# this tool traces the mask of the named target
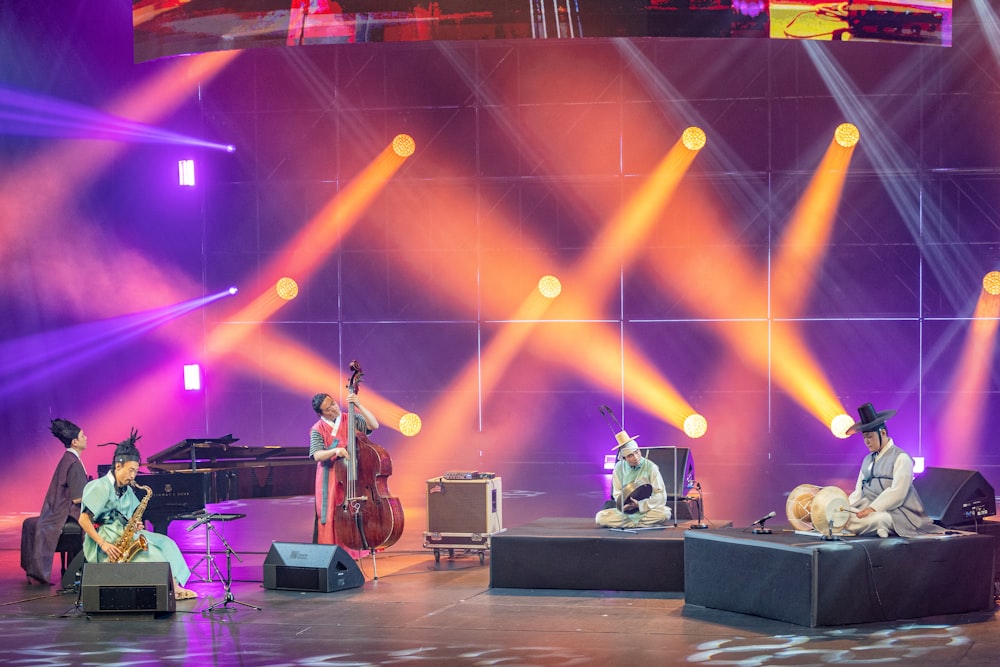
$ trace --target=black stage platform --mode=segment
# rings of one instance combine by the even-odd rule
[[[845,538],[836,542],[776,529],[773,535],[756,535],[744,530],[725,529],[714,531],[686,531],[684,535],[685,603],[764,617],[811,627],[898,620],[994,609],[994,537],[967,533],[913,539]]]
[[[679,522],[666,527],[632,532],[596,527],[593,518],[542,518],[491,537],[490,586],[494,588],[679,592],[684,591],[684,536],[692,522]],[[713,522],[713,526],[730,523]]]

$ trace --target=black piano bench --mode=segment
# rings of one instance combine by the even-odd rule
[[[69,563],[83,548],[83,530],[75,519],[68,518],[63,527],[55,552],[60,555],[61,575],[65,575]],[[35,534],[39,517],[27,517],[22,523],[21,542],[21,566],[26,572],[29,566],[27,559],[34,550]]]

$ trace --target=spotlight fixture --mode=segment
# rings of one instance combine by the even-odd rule
[[[194,161],[191,159],[187,159],[178,161],[179,179],[179,185],[189,187],[193,187],[195,184]]]
[[[550,275],[546,275],[541,278],[538,283],[539,292],[546,298],[553,299],[557,297],[561,292],[561,282],[557,277]]]
[[[842,123],[836,128],[834,137],[836,142],[841,146],[845,148],[852,148],[860,141],[860,131],[853,123]]]
[[[235,146],[230,144],[231,145],[226,145],[225,150],[229,153],[234,153],[236,149],[236,147]]]
[[[707,421],[705,417],[699,414],[695,413],[685,418],[683,425],[683,431],[690,438],[695,439],[704,436],[707,431]]]
[[[1000,271],[991,271],[985,275],[983,279],[983,288],[989,295],[1000,295]]]
[[[411,156],[415,151],[415,142],[413,138],[406,134],[400,134],[393,138],[392,145],[393,151],[399,156],[405,158]]]
[[[699,151],[707,144],[707,137],[704,131],[700,128],[691,126],[684,130],[681,139],[683,145],[688,149],[692,151]]]
[[[234,295],[238,293],[238,289],[239,288],[234,285],[229,287],[228,292],[230,295]]]
[[[405,436],[414,436],[420,432],[422,425],[421,418],[416,414],[411,412],[403,415],[399,421],[399,431]]]
[[[848,437],[847,430],[855,423],[853,417],[845,413],[842,413],[835,416],[830,422],[829,427],[834,436],[841,439],[845,439]]]
[[[299,288],[295,280],[289,277],[283,277],[277,281],[275,288],[279,297],[285,300],[291,300],[297,297]]]
[[[201,389],[201,373],[199,364],[185,364],[183,368],[184,389],[188,391],[196,391]]]

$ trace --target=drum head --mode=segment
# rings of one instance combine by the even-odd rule
[[[624,510],[623,508],[625,503],[630,500],[642,501],[650,498],[653,492],[653,486],[647,482],[637,481],[623,487],[621,494],[618,499],[617,506],[618,510],[631,514],[637,512],[639,509]]]
[[[789,493],[786,503],[786,517],[791,525],[797,530],[810,531],[814,529],[810,511],[813,498],[820,489],[819,485],[803,484],[796,487]]]
[[[824,535],[828,535],[832,532],[838,532],[847,524],[846,510],[849,506],[847,494],[840,487],[829,486],[819,490],[813,499],[811,515],[814,529]]]

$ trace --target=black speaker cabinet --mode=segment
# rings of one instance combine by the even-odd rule
[[[164,562],[141,562],[137,563],[88,563],[84,566],[81,584],[81,601],[84,613],[113,612],[171,613],[175,611],[176,605],[173,578],[169,564]]]
[[[994,489],[978,471],[929,467],[914,477],[914,485],[923,503],[928,516],[938,524],[945,527],[954,527],[973,523],[988,516],[996,516],[996,501]]]
[[[689,448],[668,447],[650,447],[648,448],[640,448],[641,453],[658,466],[664,480],[666,492],[668,497],[678,496],[682,498],[692,489],[695,479],[693,455]]]
[[[502,480],[498,477],[483,479],[455,480],[440,477],[427,480],[427,516],[429,533],[457,533],[481,535],[489,535],[499,532],[503,529],[502,512]]]
[[[359,587],[364,584],[364,576],[357,564],[345,550],[336,545],[300,543],[273,542],[264,562],[263,569],[263,588],[270,589],[321,592],[331,592]]]
[[[658,465],[664,481],[667,498],[667,504],[676,520],[682,521],[702,519],[696,500],[687,498],[687,494],[693,486],[695,480],[693,454],[689,448],[653,446],[655,447],[639,448],[643,455]]]

